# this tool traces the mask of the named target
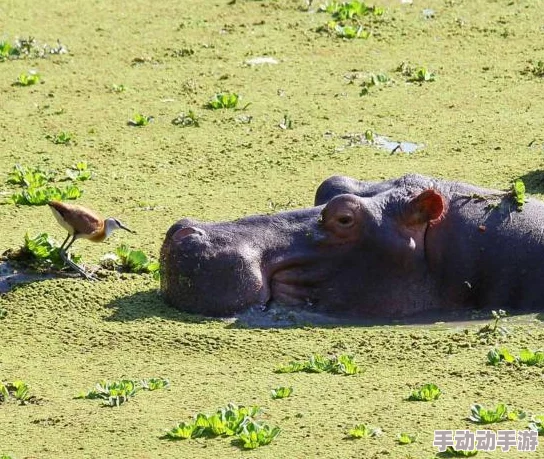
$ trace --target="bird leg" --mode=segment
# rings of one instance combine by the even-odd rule
[[[93,275],[86,272],[85,270],[70,259],[67,251],[71,245],[76,241],[76,237],[69,234],[68,236],[59,249],[59,253],[63,261],[84,277],[88,280],[97,280]],[[71,241],[64,247],[66,243],[70,237],[72,237]]]
[[[64,249],[64,247],[68,241],[68,240],[73,236],[69,233],[59,248],[59,250],[61,253]],[[73,241],[72,242],[73,244]]]

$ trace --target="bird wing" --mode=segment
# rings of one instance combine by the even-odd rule
[[[81,206],[68,204],[57,201],[51,201],[47,204],[58,212],[67,225],[73,228],[75,235],[80,234],[85,234],[90,235],[102,231],[104,226],[104,220],[99,215],[87,208]]]

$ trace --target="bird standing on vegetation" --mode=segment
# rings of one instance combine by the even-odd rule
[[[74,243],[76,239],[84,238],[94,242],[103,242],[114,230],[123,229],[134,234],[134,232],[125,226],[118,220],[114,218],[110,218],[104,219],[89,209],[81,206],[68,204],[57,201],[50,201],[48,204],[59,224],[68,231],[68,235],[60,247],[59,252],[64,262],[68,264],[79,273],[87,279],[92,279],[91,275],[71,260],[67,254],[68,249]]]

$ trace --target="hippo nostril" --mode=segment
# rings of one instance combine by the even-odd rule
[[[186,227],[178,230],[172,236],[173,240],[177,242],[193,234],[197,234],[201,236],[205,235],[204,231],[199,228],[191,227]]]

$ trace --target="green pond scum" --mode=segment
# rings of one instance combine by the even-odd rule
[[[380,0],[366,6],[379,8],[380,15],[362,13],[362,6],[318,11],[325,2],[298,0],[220,0],[143,2],[21,1],[0,4],[0,253],[20,246],[26,235],[46,234],[58,241],[66,236],[45,205],[23,205],[42,198],[27,191],[82,185],[77,203],[128,222],[138,234],[115,235],[102,244],[80,243],[87,263],[97,265],[102,256],[124,243],[156,261],[166,230],[180,217],[220,220],[311,205],[316,186],[334,173],[375,181],[413,172],[514,192],[521,209],[525,195],[544,195],[543,14],[542,0]],[[97,283],[74,277],[53,277],[24,284],[0,295],[0,382],[24,381],[40,403],[0,403],[0,457],[44,459],[249,457],[254,458],[437,458],[433,430],[483,428],[467,419],[476,404],[491,410],[503,405],[527,414],[484,426],[493,429],[542,429],[544,377],[542,365],[500,363],[506,354],[488,352],[504,349],[517,358],[535,359],[544,342],[543,313],[501,318],[500,328],[508,333],[477,333],[493,317],[478,315],[479,321],[412,326],[307,326],[266,329],[234,326],[232,322],[189,315],[166,306],[157,293],[159,283],[151,274],[111,273]],[[240,440],[242,448],[259,447],[245,452],[221,438],[166,441],[162,438],[169,428],[230,403],[263,408],[262,420],[273,432],[249,423]],[[170,389],[135,396],[118,408],[104,408],[101,403],[73,398],[76,392],[98,381],[125,379],[157,374],[170,381]],[[353,357],[361,371],[349,376],[320,372],[275,373],[288,362],[306,362],[311,355]],[[368,133],[424,146],[410,153],[379,148],[374,141],[352,142]],[[440,398],[424,403],[408,402],[407,395],[431,382],[441,389]],[[214,93],[242,96],[235,109],[205,109]],[[358,426],[379,426],[383,434],[350,440],[346,433]],[[51,184],[47,171],[63,172],[72,164],[67,183]],[[294,386],[294,396],[272,400],[270,389]],[[479,452],[477,458],[518,457],[519,452]],[[399,432],[418,437],[414,443],[399,444]],[[522,457],[542,457],[544,439],[537,452]]]

